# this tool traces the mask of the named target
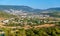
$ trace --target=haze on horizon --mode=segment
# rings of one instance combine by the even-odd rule
[[[42,9],[52,8],[56,7],[60,7],[60,0],[0,0],[0,5],[20,5],[29,6],[33,8]]]

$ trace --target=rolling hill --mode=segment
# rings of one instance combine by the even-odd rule
[[[11,14],[1,11],[0,12],[0,18],[11,18],[16,16],[12,14]]]
[[[0,11],[8,12],[9,13],[17,14],[30,13],[38,14],[41,13],[47,13],[56,12],[60,12],[60,7],[50,8],[42,10],[44,9],[35,9],[31,7],[27,6],[23,6],[11,5],[0,5]]]

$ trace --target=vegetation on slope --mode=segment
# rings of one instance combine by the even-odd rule
[[[55,26],[55,27],[43,28],[36,28],[35,30],[35,28],[24,30],[26,29],[17,29],[19,28],[14,29],[4,28],[3,29],[5,33],[4,35],[7,36],[60,36],[60,27]]]
[[[9,18],[14,17],[16,16],[11,14],[1,11],[0,12],[0,19],[1,17],[4,18]]]

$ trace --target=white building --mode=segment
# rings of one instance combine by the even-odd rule
[[[10,21],[8,20],[4,20],[3,23],[8,23]]]

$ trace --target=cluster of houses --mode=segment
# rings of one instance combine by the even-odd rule
[[[39,14],[41,15],[21,15],[21,17],[26,18],[26,17],[31,18],[36,18],[34,17],[39,18],[44,18],[51,17],[49,15],[45,15]]]

